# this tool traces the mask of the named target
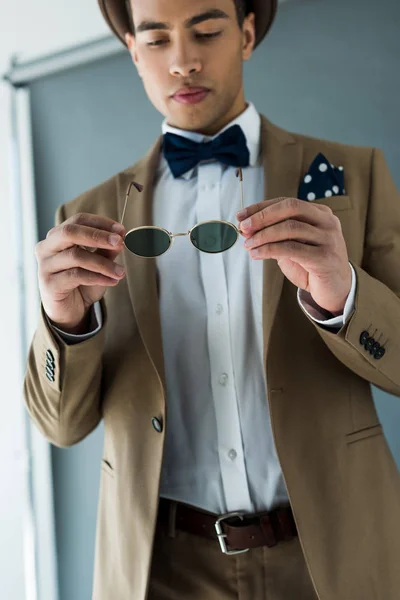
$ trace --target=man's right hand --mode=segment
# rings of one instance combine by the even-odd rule
[[[107,217],[86,213],[81,213],[71,217],[48,232],[45,239],[37,244],[35,250],[38,266],[39,289],[44,310],[54,325],[68,333],[86,333],[88,311],[94,303],[102,298],[108,286],[116,286],[125,275],[124,269],[120,274],[117,270],[121,266],[113,263],[124,247],[123,240],[126,232],[124,226]],[[111,238],[115,238],[116,245],[111,244]],[[82,246],[92,249],[92,251],[82,248]]]

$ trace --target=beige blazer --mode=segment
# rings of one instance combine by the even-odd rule
[[[266,185],[265,199],[283,196],[296,197],[299,184],[316,154],[322,152],[333,165],[344,165],[346,196],[316,199],[329,207],[340,219],[350,261],[358,275],[354,314],[337,334],[312,321],[297,303],[297,289],[285,278],[274,259],[264,261],[263,326],[265,368],[274,439],[297,525],[301,544],[318,597],[322,600],[397,600],[400,592],[400,478],[373,404],[369,381],[389,393],[400,397],[400,198],[380,150],[339,144],[287,132],[262,117],[261,133]],[[93,338],[76,345],[67,345],[47,326],[42,309],[31,346],[24,385],[24,397],[32,420],[49,441],[64,448],[84,439],[104,418],[105,434],[99,498],[93,599],[98,600],[144,600],[148,589],[167,416],[167,405],[155,261],[137,258],[125,249],[116,260],[126,267],[127,276],[114,288],[109,288],[101,302],[105,319],[103,329]],[[161,145],[161,136],[143,159],[133,166],[57,209],[57,224],[79,211],[99,213],[120,221],[127,187],[132,178],[146,187],[141,195],[133,188],[125,219],[128,228],[152,223],[152,181]],[[385,356],[376,360],[359,340],[365,330],[385,347]],[[46,377],[46,351],[50,350],[54,358],[54,382]],[[153,416],[165,424],[160,434],[152,425]]]

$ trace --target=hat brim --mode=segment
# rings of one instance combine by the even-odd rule
[[[130,28],[128,16],[125,6],[125,0],[98,0],[101,11],[108,25],[112,31],[126,47],[125,34],[130,32]],[[272,25],[277,11],[277,0],[247,0],[247,12],[255,12],[255,28],[256,38],[254,48],[258,46],[264,38]]]

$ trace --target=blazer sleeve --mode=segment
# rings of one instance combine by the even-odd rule
[[[49,323],[41,303],[38,325],[29,348],[26,373],[23,384],[23,396],[29,415],[37,427],[50,442],[59,447],[68,447],[82,440],[97,426],[101,419],[101,390],[102,360],[107,319],[107,311],[103,298],[100,302],[103,318],[103,327],[96,335],[78,344],[71,345],[65,342]],[[62,204],[56,212],[56,225],[62,223],[66,219]]]
[[[350,369],[369,382],[389,393],[400,397],[400,196],[381,150],[374,148],[371,156],[370,189],[363,258],[361,267],[350,261],[356,272],[357,284],[354,313],[342,328],[336,332],[316,323],[303,311],[316,328],[324,341],[335,356]],[[384,355],[376,359],[365,344],[366,334],[381,345],[384,350]]]

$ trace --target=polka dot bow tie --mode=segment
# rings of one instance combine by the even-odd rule
[[[301,182],[298,192],[298,198],[303,200],[312,201],[319,198],[342,195],[345,195],[344,180],[344,171],[342,166],[336,167],[330,163],[322,153],[319,153],[313,161],[307,173]]]

